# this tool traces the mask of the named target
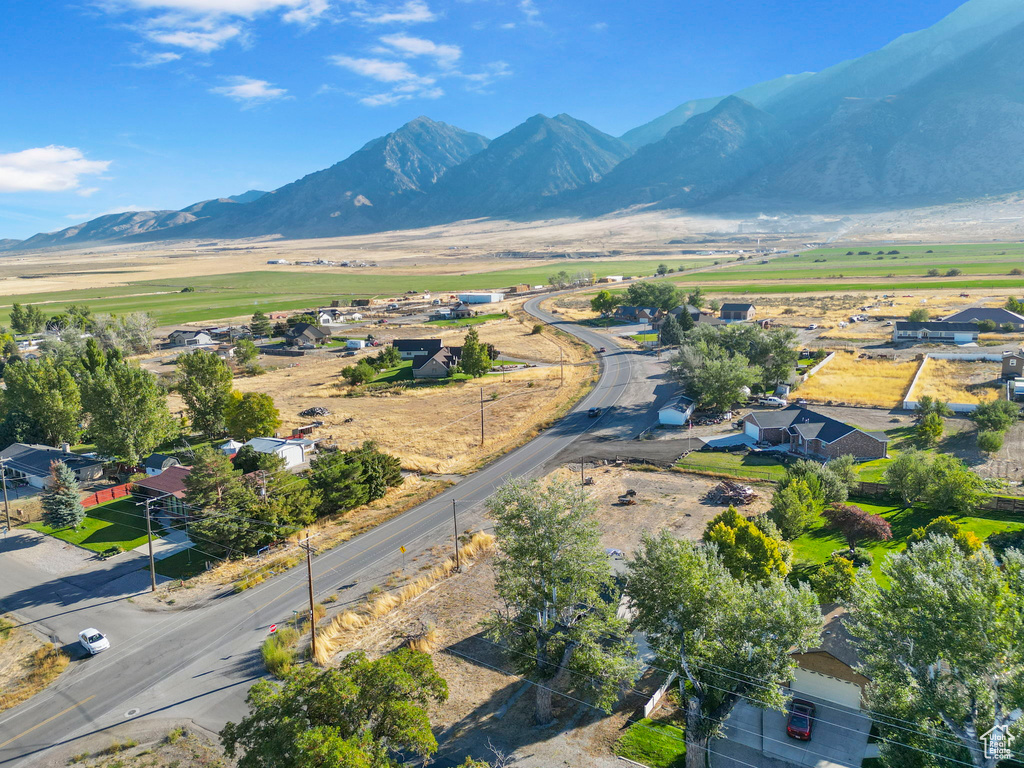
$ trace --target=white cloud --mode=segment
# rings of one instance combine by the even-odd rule
[[[500,25],[500,28],[508,30],[515,29],[518,25],[514,22],[508,22]]]
[[[378,7],[370,10],[362,10],[353,12],[352,16],[370,24],[391,24],[395,23],[404,24],[432,22],[437,18],[426,3],[421,0],[409,0],[400,6],[388,9]]]
[[[458,45],[439,44],[429,40],[410,36],[399,33],[383,36],[379,40],[389,48],[377,50],[383,52],[411,57],[425,56],[434,58],[439,66],[447,68],[453,67],[462,55],[462,50]]]
[[[202,53],[209,53],[222,47],[225,43],[242,35],[243,31],[240,26],[233,24],[214,25],[207,29],[169,28],[159,28],[148,30],[143,34],[152,42],[164,45],[185,48]]]
[[[140,56],[139,60],[133,63],[132,66],[139,67],[153,67],[158,66],[182,59],[182,54],[171,52],[153,52],[141,51],[137,54]]]
[[[356,58],[342,55],[330,56],[330,60],[337,65],[364,76],[382,82],[394,83],[407,82],[418,83],[427,85],[435,83],[434,78],[423,77],[414,72],[406,62],[400,61],[392,61],[375,58]]]
[[[259,14],[274,11],[285,11],[283,18],[291,14],[309,14],[315,17],[323,14],[327,10],[328,4],[327,0],[121,0],[107,5],[116,9],[133,8],[143,10],[175,11],[195,16],[234,16],[250,18]]]
[[[87,160],[81,150],[76,148],[51,145],[44,147],[27,149],[19,152],[0,154],[0,192],[19,192],[36,191],[55,192],[76,190],[79,186],[81,176],[101,174],[109,167],[110,161]]]
[[[519,9],[524,15],[526,24],[538,26],[544,25],[540,18],[540,11],[536,6],[533,0],[521,0],[518,4]]]
[[[370,95],[359,99],[360,103],[369,106],[388,106],[416,98],[436,99],[444,95],[444,91],[438,87],[420,89],[413,91],[406,87],[400,87],[388,92]]]
[[[224,86],[217,87],[209,89],[211,93],[225,96],[248,106],[252,106],[269,101],[285,98],[287,94],[287,89],[275,87],[267,81],[241,76],[228,78],[229,84]]]
[[[590,25],[590,29],[595,32],[605,32],[608,28],[608,23],[604,22],[598,22]]]

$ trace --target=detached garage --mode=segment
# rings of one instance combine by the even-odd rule
[[[685,426],[693,412],[694,408],[694,402],[691,398],[684,396],[678,396],[658,410],[658,414],[659,424],[673,426]]]
[[[868,684],[868,678],[856,671],[859,661],[850,636],[842,623],[842,619],[847,615],[844,609],[837,607],[824,616],[824,623],[820,646],[810,649],[805,653],[793,653],[792,657],[799,664],[790,687],[794,696],[805,696],[834,703],[855,710],[860,710],[864,686]]]

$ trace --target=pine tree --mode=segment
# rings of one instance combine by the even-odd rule
[[[44,522],[53,529],[73,528],[77,529],[86,515],[80,500],[78,483],[73,471],[64,462],[52,462],[51,467],[50,485],[41,497]]]
[[[256,311],[253,315],[250,322],[250,330],[253,335],[257,337],[268,337],[271,333],[272,327],[266,314],[260,311]]]
[[[682,330],[678,321],[672,315],[668,315],[662,323],[661,332],[661,344],[664,346],[676,346],[682,343],[683,337]],[[688,312],[684,311],[682,314],[689,317]]]
[[[687,307],[684,306],[684,311],[679,314],[678,323],[680,330],[684,335],[695,328],[695,322]]]

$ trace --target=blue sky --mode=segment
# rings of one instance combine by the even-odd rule
[[[535,113],[568,113],[616,136],[691,98],[720,95],[788,73],[814,71],[880,47],[900,34],[929,26],[958,6],[957,0],[862,0],[856,3],[815,0],[449,0],[40,0],[4,3],[4,40],[0,57],[0,239],[54,230],[112,211],[155,208],[176,209],[206,198],[276,187],[345,158],[368,141],[421,114],[494,138]]]

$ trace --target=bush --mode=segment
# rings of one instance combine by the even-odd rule
[[[874,558],[871,552],[863,548],[859,547],[853,551],[853,559],[852,561],[855,567],[870,567],[874,562]]]
[[[854,562],[838,553],[833,553],[830,557],[810,578],[811,586],[823,604],[848,601],[851,597],[856,576]]]
[[[294,664],[296,655],[293,647],[296,643],[298,638],[298,631],[286,627],[265,640],[261,648],[261,652],[266,669],[275,677],[282,678],[290,672]]]
[[[1019,530],[999,532],[990,534],[987,538],[985,543],[997,554],[1002,555],[1007,549],[1017,549],[1024,552],[1024,529]]]
[[[979,431],[994,431],[1003,432],[1010,428],[1018,420],[1020,411],[1019,406],[1012,402],[1004,400],[994,400],[979,405],[973,414],[973,418],[978,427]]]
[[[1024,275],[1024,271],[1020,268],[1013,268],[1010,272],[1009,274],[1012,275],[1017,276]]]
[[[946,276],[949,277],[959,276],[963,274],[961,270],[957,268],[953,268],[946,272]]]
[[[533,325],[531,332],[534,335],[540,335],[543,331],[543,324],[538,323]]]
[[[936,268],[932,268],[927,271],[926,276],[931,277],[937,277],[940,275],[940,271]]]
[[[983,452],[991,454],[999,451],[1003,445],[1003,433],[995,430],[979,431],[977,434],[977,447]]]
[[[986,333],[995,331],[996,327],[997,327],[995,322],[989,319],[985,319],[978,322],[978,328],[980,332],[984,332]]]

